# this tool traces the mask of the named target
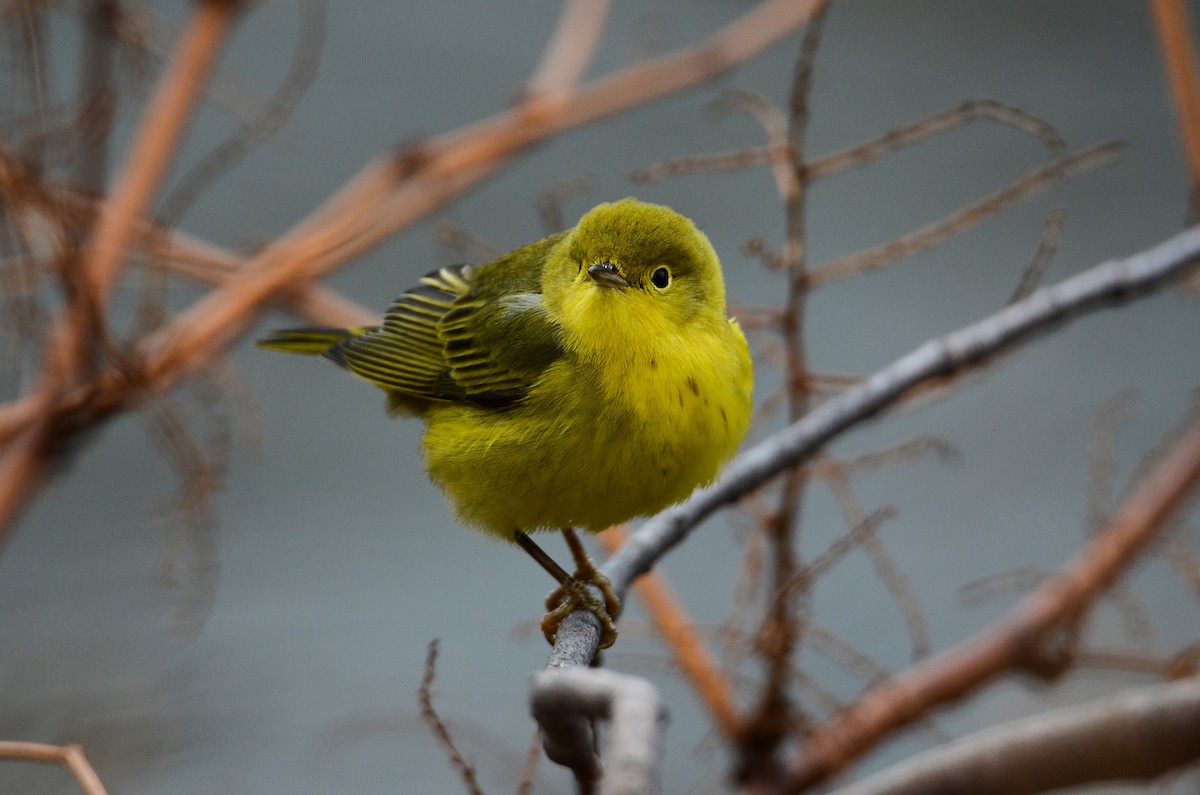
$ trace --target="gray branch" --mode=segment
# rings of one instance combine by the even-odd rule
[[[1123,692],[1117,696],[1004,724],[957,740],[893,766],[862,781],[834,791],[833,795],[924,795],[941,792],[969,792],[975,795],[1025,795],[1104,781],[1151,780],[1200,759],[1200,679],[1195,679]]]
[[[531,686],[531,711],[542,729],[544,747],[549,759],[573,770],[582,792],[592,792],[598,782],[600,795],[656,795],[660,790],[660,762],[667,721],[666,707],[656,687],[645,679],[596,668],[546,669],[534,675]],[[602,761],[595,752],[591,721],[596,718],[609,720],[608,748]]]

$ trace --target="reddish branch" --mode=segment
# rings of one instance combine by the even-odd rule
[[[1193,213],[1200,212],[1200,76],[1192,29],[1185,3],[1181,0],[1150,0],[1150,5],[1158,36],[1176,115],[1181,145],[1190,176]]]
[[[1057,676],[1068,662],[1054,642],[1058,633],[1072,629],[1099,595],[1124,571],[1200,483],[1200,425],[1196,425],[1169,451],[1094,540],[1006,616],[980,634],[905,671],[863,695],[855,704],[809,736],[802,751],[788,765],[785,791],[799,792],[823,781],[901,726],[911,723],[938,705],[958,699],[1010,671],[1021,670],[1040,676]]]
[[[61,765],[70,770],[86,795],[107,795],[106,789],[88,760],[83,748],[78,745],[59,746],[40,743],[13,741],[0,741],[0,759],[11,759]]]

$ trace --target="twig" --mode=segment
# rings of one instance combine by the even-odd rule
[[[1041,140],[1053,155],[1061,155],[1066,149],[1065,143],[1056,130],[1046,122],[1017,108],[992,100],[975,100],[966,102],[956,108],[928,116],[890,131],[875,139],[815,159],[808,164],[809,178],[813,180],[824,178],[851,168],[861,167],[898,149],[918,143],[933,136],[979,120],[988,120],[1003,124]]]
[[[303,0],[298,9],[301,21],[291,64],[274,94],[264,99],[258,111],[227,138],[207,153],[201,160],[190,167],[160,204],[157,214],[158,221],[165,226],[174,226],[187,210],[218,175],[229,169],[249,152],[255,144],[265,141],[290,118],[294,109],[316,78],[320,65],[320,53],[325,34],[325,7],[316,0]]]
[[[1127,422],[1136,397],[1136,391],[1127,388],[1104,404],[1093,419],[1086,459],[1087,463],[1087,474],[1085,486],[1086,533],[1090,536],[1105,526],[1111,517],[1111,511],[1118,500],[1115,486],[1116,480],[1116,446],[1120,427]]]
[[[540,758],[542,744],[540,727],[534,730],[533,737],[518,784],[515,795],[530,795],[533,789],[537,765]]]
[[[1066,145],[1055,129],[1042,120],[1018,109],[993,100],[968,101],[953,109],[929,116],[890,131],[879,137],[811,160],[806,165],[806,177],[810,182],[829,177],[848,169],[862,167],[898,149],[916,144],[933,136],[979,120],[989,120],[1001,123],[1042,140],[1054,155],[1062,154]],[[734,170],[776,163],[787,159],[786,140],[782,145],[768,134],[769,142],[766,146],[669,159],[635,171],[631,176],[634,182],[652,184],[668,178],[687,174]],[[725,93],[713,107],[719,113],[732,106],[759,115],[764,105],[772,107],[764,97],[742,89],[735,89]]]
[[[816,287],[840,279],[876,270],[896,260],[908,257],[968,228],[1067,177],[1099,166],[1113,159],[1125,147],[1121,141],[1112,141],[1088,148],[1038,169],[1019,180],[982,199],[967,205],[930,224],[876,247],[836,258],[814,269],[809,276],[809,285]]]
[[[108,795],[105,787],[87,758],[82,746],[76,744],[61,746],[30,742],[12,741],[0,741],[0,758],[20,760],[62,765],[69,769],[86,795]]]
[[[447,728],[433,707],[431,690],[436,673],[436,661],[440,642],[435,638],[429,644],[422,681],[418,693],[422,716],[448,754],[452,764],[462,779],[464,785],[470,795],[484,795],[476,780],[474,770],[457,748]]]
[[[1008,302],[1012,303],[1029,295],[1038,285],[1058,249],[1064,224],[1065,214],[1059,207],[1048,213],[1041,239],[1033,257],[1023,272],[1020,280]]]
[[[1107,781],[1154,779],[1200,758],[1200,680],[1140,688],[1112,697],[1003,724],[951,742],[941,747],[901,762],[865,780],[837,790],[832,795],[925,795],[932,792],[969,792],[975,795],[1025,795]]]
[[[97,193],[102,190],[108,167],[108,145],[116,103],[111,87],[114,42],[122,10],[117,0],[96,0],[83,11],[85,34],[79,77],[80,89],[79,125],[77,142],[76,179],[78,186],[87,191]]]
[[[894,560],[883,541],[875,530],[878,522],[870,521],[860,502],[846,471],[831,460],[823,459],[821,463],[827,468],[823,474],[848,524],[852,527],[863,526],[867,527],[858,543],[867,555],[904,619],[911,643],[913,660],[918,660],[928,655],[931,645],[928,626],[917,594],[908,578]]]
[[[1046,657],[1044,644],[1053,630],[1073,621],[1125,570],[1200,482],[1200,423],[1181,439],[1121,508],[1106,528],[1053,576],[998,621],[975,636],[911,668],[863,695],[853,706],[808,736],[804,750],[789,763],[788,791],[799,792],[827,778],[900,726],[906,725],[935,706],[966,695],[1008,671],[1021,670],[1053,676],[1061,672],[1061,660]]]

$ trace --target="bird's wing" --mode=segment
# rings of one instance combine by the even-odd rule
[[[483,266],[456,266],[442,268],[423,277],[419,285],[400,296],[387,311],[383,323],[371,332],[336,345],[325,354],[358,375],[399,396],[421,399],[472,403],[492,407],[505,407],[521,400],[537,378],[562,353],[557,327],[545,310],[540,291],[540,268],[517,267],[525,263],[508,261],[511,256]],[[478,278],[480,268],[495,269],[484,281]]]

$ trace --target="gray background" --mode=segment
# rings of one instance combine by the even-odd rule
[[[387,420],[379,393],[321,362],[271,355],[241,344],[232,358],[261,414],[246,401],[232,406],[235,449],[227,488],[218,500],[220,580],[208,623],[193,637],[170,617],[182,600],[153,577],[171,534],[156,514],[174,491],[173,475],[136,418],[108,426],[30,510],[0,561],[0,737],[85,744],[112,793],[453,792],[462,790],[418,716],[416,693],[428,640],[441,637],[436,701],[489,792],[511,792],[532,733],[525,700],[527,678],[547,652],[531,626],[551,582],[520,553],[459,527],[416,463],[420,423]],[[810,363],[820,371],[869,373],[917,344],[992,312],[1007,298],[1039,240],[1047,209],[1065,205],[1068,224],[1048,281],[1151,245],[1183,227],[1186,183],[1146,4],[1128,0],[854,1],[834,6],[818,64],[809,149],[828,152],[969,99],[993,97],[1054,123],[1073,148],[1120,137],[1130,144],[1123,157],[886,272],[821,289],[811,300]],[[944,438],[962,453],[954,465],[921,462],[857,481],[866,507],[896,506],[884,536],[926,606],[936,649],[947,647],[1004,609],[1008,599],[968,611],[955,598],[958,585],[1011,566],[1053,567],[1070,555],[1083,537],[1088,438],[1096,411],[1125,389],[1138,395],[1118,448],[1121,476],[1187,406],[1200,374],[1196,300],[1173,291],[1072,324],[942,403],[855,431],[834,447],[848,455],[923,433]],[[254,245],[286,230],[371,158],[402,141],[454,128],[505,108],[535,65],[556,17],[557,3],[365,2],[330,4],[319,78],[283,132],[208,190],[184,221],[186,230],[229,246]],[[595,187],[565,208],[572,219],[596,202],[631,194],[670,204],[699,222],[721,253],[732,297],[747,303],[774,303],[782,282],[738,250],[751,234],[782,241],[782,217],[769,175],[762,170],[681,178],[650,187],[633,186],[626,175],[663,158],[758,144],[759,129],[746,117],[710,122],[703,107],[726,87],[748,87],[785,102],[798,40],[795,34],[721,80],[542,144],[447,209],[448,214],[505,250],[542,235],[534,204],[540,192],[561,179],[588,173]],[[942,215],[1047,162],[1041,144],[994,125],[978,124],[814,187],[809,205],[813,262],[877,243]],[[668,671],[634,608],[608,665],[649,675],[664,689],[673,712],[665,790],[674,793],[719,788],[726,763],[687,689]],[[909,650],[898,613],[857,552],[819,583],[816,616],[891,666],[904,664]],[[1194,596],[1153,561],[1138,567],[1131,587],[1150,620],[1149,637],[1129,639],[1114,607],[1099,610],[1091,637],[1101,646],[1169,651],[1196,639],[1200,624]],[[751,5],[733,0],[618,4],[591,74],[625,64],[641,30],[656,30],[671,48],[695,41]],[[665,571],[700,623],[724,619],[737,569],[738,547],[725,519],[717,517],[666,562]],[[379,309],[423,272],[452,259],[424,222],[385,243],[330,280],[349,296]],[[272,1],[249,13],[222,58],[224,68],[267,92],[285,71],[298,24],[295,5]],[[1143,679],[1081,672],[1053,691],[1014,680],[989,688],[967,708],[944,711],[941,726],[956,733]],[[803,549],[813,555],[845,528],[824,488],[815,487],[806,518]],[[0,791],[72,792],[64,774],[27,765],[0,764]],[[232,129],[223,113],[208,107],[196,119],[182,158],[189,164]],[[806,651],[800,663],[844,698],[859,684],[820,655]],[[884,746],[862,769],[878,767],[928,743],[919,734]],[[64,25],[55,55],[63,75],[74,74],[71,25]],[[568,778],[542,763],[541,791],[561,791]],[[187,3],[154,6],[181,23]],[[759,399],[776,381],[760,361]],[[171,296],[179,307],[199,293],[183,286]],[[120,130],[126,135],[136,114],[126,103]],[[260,328],[292,322],[274,314]]]

